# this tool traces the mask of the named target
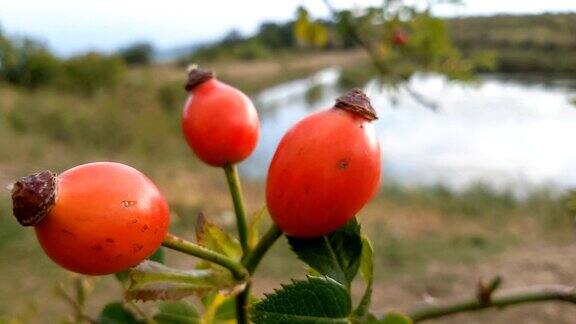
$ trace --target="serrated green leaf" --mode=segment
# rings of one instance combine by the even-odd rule
[[[340,284],[332,279],[325,277],[308,277],[307,281],[294,281],[288,285],[282,285],[282,288],[277,290],[252,307],[252,319],[255,324],[270,324],[281,323],[285,324],[324,323],[348,323],[348,317],[351,311],[351,299],[347,290]]]
[[[101,312],[98,319],[98,324],[136,324],[141,322],[136,319],[132,313],[125,309],[121,302],[114,302],[106,305]]]
[[[288,237],[288,241],[292,249],[301,260],[320,273],[331,278],[348,287],[358,271],[362,249],[362,242],[360,234],[360,226],[354,218],[344,226],[337,230],[321,237],[313,238],[302,238]]]
[[[197,243],[209,249],[229,257],[235,260],[240,260],[242,253],[242,249],[240,244],[236,238],[225,232],[220,228],[207,220],[203,214],[198,215],[196,227],[196,233]]]
[[[260,226],[263,215],[266,214],[266,207],[263,207],[261,210],[256,213],[255,214],[251,219],[249,224],[248,233],[248,245],[250,249],[253,249],[257,244],[259,240],[260,236]]]
[[[184,301],[179,301],[177,302],[163,302],[158,305],[158,313],[154,316],[154,320],[159,324],[195,324],[200,323],[199,315],[195,308],[190,304]]]
[[[201,296],[210,292],[221,291],[231,292],[242,286],[245,283],[236,281],[229,273],[212,269],[192,270],[182,270],[174,269],[152,261],[145,261],[130,271],[128,288],[125,294],[126,298],[132,300],[178,300],[190,295],[199,295]]]
[[[373,291],[373,275],[374,271],[373,260],[373,249],[370,241],[367,237],[363,236],[362,239],[362,249],[360,267],[360,271],[364,280],[366,284],[365,291],[362,298],[354,312],[354,316],[361,319],[365,317],[368,313],[370,304]]]

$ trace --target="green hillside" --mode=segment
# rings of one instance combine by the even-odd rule
[[[480,51],[489,51],[493,53],[496,60],[496,70],[502,72],[576,72],[576,14],[544,14],[540,15],[503,15],[487,17],[472,17],[456,19],[451,19],[447,21],[450,33],[454,41],[463,53],[468,54],[476,53]]]

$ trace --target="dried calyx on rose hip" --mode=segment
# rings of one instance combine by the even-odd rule
[[[218,80],[212,72],[198,68],[192,68],[189,72],[188,81],[185,87],[189,95],[184,107],[182,118],[182,128],[187,143],[198,157],[207,164],[218,167],[239,162],[245,159],[253,152],[259,137],[259,119],[255,108],[249,97],[239,90]]]
[[[333,107],[310,115],[301,120],[285,134],[278,146],[269,168],[266,189],[267,207],[275,223],[289,236],[302,237],[313,237],[323,235],[339,228],[356,215],[378,190],[381,174],[381,155],[377,136],[371,121],[378,119],[368,97],[360,89],[354,89],[337,99]]]
[[[77,166],[58,175],[50,171],[44,171],[21,179],[15,183],[12,192],[13,212],[18,221],[24,226],[34,226],[37,237],[43,249],[52,260],[68,270],[89,275],[101,275],[115,273],[138,264],[158,249],[167,233],[169,218],[169,210],[166,201],[154,183],[143,174],[134,168],[119,163],[107,162],[98,162]]]

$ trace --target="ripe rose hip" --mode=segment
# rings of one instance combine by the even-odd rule
[[[37,237],[43,249],[52,260],[68,270],[88,275],[102,275],[114,273],[136,265],[148,257],[158,249],[166,235],[169,221],[169,211],[166,201],[153,182],[136,169],[119,163],[99,162],[77,166],[64,172],[57,176],[50,171],[44,171],[21,179],[15,183],[12,195],[14,215],[23,226],[34,226]]]
[[[275,223],[288,235],[298,237],[311,237],[320,236],[335,230],[342,226],[356,214],[373,196],[379,186],[381,171],[381,163],[380,150],[375,130],[370,122],[378,118],[368,99],[361,90],[355,89],[338,98],[334,107],[308,116],[301,120],[286,133],[279,144],[269,168],[266,189],[267,207]]]
[[[393,32],[392,40],[393,44],[398,45],[396,46],[401,46],[405,45],[408,41],[408,36],[405,32],[400,30],[397,30]]]
[[[245,159],[253,152],[259,137],[259,122],[257,113],[251,100],[239,90],[216,79],[212,72],[196,68],[189,71],[189,78],[186,89],[190,94],[185,104],[182,119],[182,126],[184,135],[188,144],[199,158],[207,164],[218,167],[239,162]]]

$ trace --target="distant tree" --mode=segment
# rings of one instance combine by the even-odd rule
[[[305,47],[323,47],[327,45],[329,40],[329,34],[327,26],[321,20],[312,20],[308,11],[303,7],[299,7],[297,11],[297,17],[295,23],[294,22],[293,34],[300,46]]]
[[[0,76],[4,81],[30,89],[34,89],[42,85],[52,83],[59,75],[61,67],[60,61],[42,44],[31,39],[26,38],[14,40],[0,35]]]
[[[119,56],[108,56],[93,52],[69,58],[64,64],[63,88],[77,91],[86,95],[90,95],[101,89],[112,88],[119,82],[125,69],[124,61]]]
[[[239,30],[234,29],[230,31],[223,37],[223,38],[221,42],[222,45],[228,46],[235,45],[245,40]]]
[[[349,10],[342,10],[337,13],[337,17],[335,17],[335,29],[337,33],[339,44],[344,48],[351,48],[357,46],[354,38],[348,31],[348,26],[353,18],[352,12]]]
[[[255,38],[259,40],[261,44],[269,48],[289,48],[295,46],[295,39],[293,33],[293,22],[283,23],[285,24],[270,22],[263,22],[260,26]]]
[[[153,62],[154,51],[154,47],[150,43],[142,42],[133,44],[124,48],[119,51],[119,56],[129,65],[148,65]]]

